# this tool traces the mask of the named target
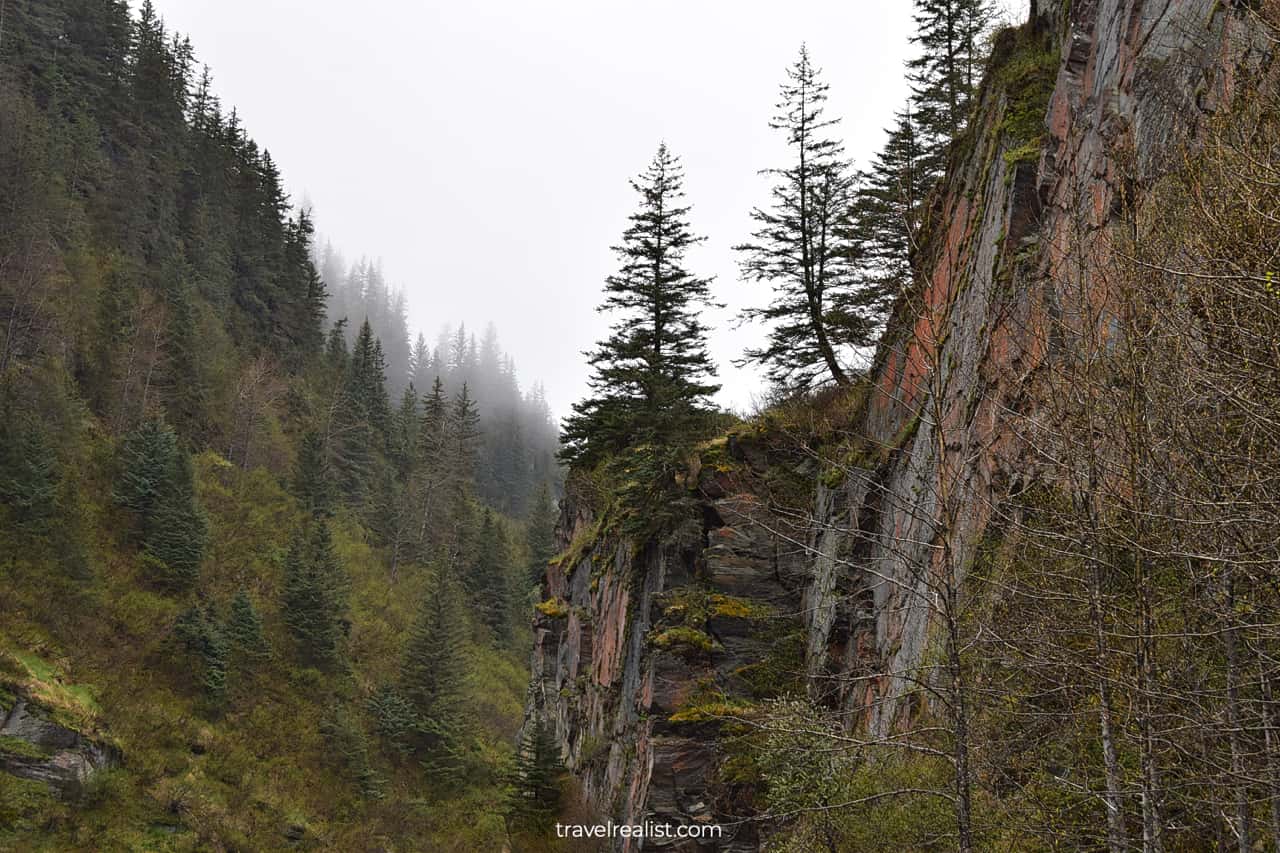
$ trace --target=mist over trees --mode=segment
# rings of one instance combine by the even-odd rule
[[[272,849],[284,834],[309,846],[364,850],[372,835],[410,832],[429,847],[440,837],[486,850],[499,834],[524,689],[530,552],[545,554],[559,485],[554,427],[540,385],[523,387],[495,332],[446,327],[438,344],[408,335],[406,301],[367,260],[349,266],[316,247],[312,217],[285,194],[279,165],[219,100],[189,41],[168,30],[150,0],[135,11],[117,0],[9,0],[0,11],[0,718],[21,701],[116,759],[89,801],[66,802],[43,782],[12,775],[13,742],[0,738],[0,848],[149,849],[158,823],[182,845]],[[460,826],[447,802],[464,796],[484,803]],[[24,761],[51,757],[24,743]]]
[[[372,337],[379,342],[384,363],[384,381],[389,400],[399,402],[410,386],[419,398],[428,393],[439,378],[444,396],[453,398],[465,388],[479,415],[480,444],[477,453],[475,476],[479,497],[498,510],[523,516],[540,484],[555,484],[560,476],[555,458],[560,438],[541,382],[534,381],[522,390],[513,356],[503,350],[494,324],[486,324],[479,336],[463,324],[442,323],[431,339],[423,332],[411,333],[408,318],[408,301],[404,291],[388,283],[381,263],[364,258],[349,265],[328,239],[314,258],[328,293],[326,313],[330,337],[336,343],[340,338],[348,348],[357,347],[363,324],[367,321]]]

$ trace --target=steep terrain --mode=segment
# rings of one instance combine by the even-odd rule
[[[1204,0],[1035,0],[1028,24],[999,34],[970,129],[953,144],[947,183],[933,196],[916,293],[902,297],[869,375],[854,388],[768,414],[701,449],[688,478],[700,512],[685,532],[663,541],[631,542],[610,523],[610,487],[584,476],[571,483],[559,531],[563,552],[547,571],[535,635],[528,717],[544,715],[553,722],[566,759],[594,810],[621,822],[722,823],[726,839],[676,845],[680,849],[755,850],[777,821],[755,821],[765,781],[738,749],[751,709],[776,696],[806,696],[840,713],[846,731],[883,740],[925,711],[900,701],[938,644],[940,597],[960,586],[1005,498],[1036,479],[1039,462],[1017,427],[1039,409],[1045,392],[1040,380],[1064,343],[1049,330],[1094,290],[1092,279],[1113,264],[1110,230],[1204,123],[1233,100],[1239,71],[1265,68],[1273,42],[1246,5]],[[640,849],[637,841],[618,840],[619,849]]]
[[[278,166],[198,73],[190,43],[167,30],[151,2],[104,0],[14,0],[0,4],[0,850],[493,850],[509,835],[507,790],[526,679],[528,550],[549,551],[556,436],[540,394],[523,395],[492,330],[479,341],[461,329],[433,353],[422,340],[411,360],[402,304],[365,264],[326,284],[313,262],[311,219],[287,199]]]

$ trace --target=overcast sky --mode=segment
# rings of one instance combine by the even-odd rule
[[[731,246],[750,233],[749,209],[766,202],[769,184],[757,170],[786,163],[781,135],[767,127],[785,70],[804,40],[831,87],[830,113],[844,119],[839,132],[859,166],[871,158],[906,91],[901,69],[910,52],[911,3],[732,0],[417,0],[217,0],[154,0],[170,29],[189,34],[225,105],[237,107],[250,134],[274,155],[294,201],[311,200],[318,227],[351,261],[364,254],[383,260],[388,279],[409,293],[411,327],[433,336],[441,323],[461,321],[478,328],[492,319],[525,384],[541,378],[558,416],[584,391],[587,372],[581,353],[600,337],[609,320],[595,312],[603,279],[616,267],[608,247],[616,242],[637,199],[626,181],[645,167],[662,139],[684,160],[694,228],[709,239],[689,259],[694,273],[716,276],[715,295],[729,307],[710,316],[725,405],[744,409],[763,386],[755,369],[737,370],[729,363],[761,333],[730,328],[737,307],[768,298],[765,286],[740,283]]]

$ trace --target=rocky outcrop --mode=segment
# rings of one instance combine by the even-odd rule
[[[561,738],[566,764],[574,771],[591,806],[618,822],[688,824],[715,822],[726,827],[726,836],[712,845],[646,840],[644,849],[749,851],[759,848],[757,826],[730,817],[751,815],[750,794],[721,781],[719,770],[729,756],[718,733],[735,700],[777,689],[762,664],[788,657],[795,662],[782,668],[777,677],[800,678],[804,629],[798,615],[809,571],[803,550],[780,550],[758,494],[764,459],[755,470],[738,451],[735,465],[704,469],[699,480],[701,518],[676,540],[637,551],[581,498],[573,493],[563,502],[560,533],[566,556],[549,569],[545,589],[549,597],[536,620],[530,712],[550,720]],[[620,839],[621,850],[641,849],[634,839]]]
[[[1257,62],[1271,44],[1241,8],[1214,0],[1034,0],[1029,23],[1000,37],[971,127],[952,149],[947,187],[934,195],[919,291],[901,302],[844,430],[860,440],[833,468],[822,468],[820,449],[780,458],[748,432],[728,438],[717,462],[704,453],[696,482],[701,517],[687,541],[636,547],[611,538],[591,499],[571,494],[564,506],[560,535],[567,555],[546,575],[547,604],[537,622],[529,711],[553,720],[567,761],[593,807],[617,821],[717,822],[734,829],[731,837],[704,849],[755,850],[760,842],[749,790],[725,781],[729,747],[723,721],[739,698],[767,694],[751,669],[783,657],[776,641],[798,630],[798,670],[811,697],[848,711],[849,724],[887,733],[909,713],[898,701],[931,640],[930,580],[941,554],[963,569],[1011,485],[1034,476],[1035,463],[1009,422],[1036,408],[1037,378],[1055,356],[1047,329],[1091,292],[1090,275],[1109,266],[1108,229],[1125,204],[1157,175],[1168,154],[1194,138],[1203,119],[1231,99],[1240,68]],[[778,479],[804,481],[802,507]],[[694,594],[719,598],[723,608],[678,599]],[[674,623],[696,609],[698,624]],[[717,703],[718,714],[698,713],[708,703]]]
[[[51,712],[19,694],[7,710],[0,711],[0,770],[22,778],[43,782],[63,794],[72,794],[80,790],[96,772],[118,765],[120,756],[114,747],[89,738],[74,729],[55,721]]]

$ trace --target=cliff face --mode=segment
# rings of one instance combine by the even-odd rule
[[[867,381],[854,397],[846,426],[861,437],[862,451],[831,470],[818,462],[822,452],[777,453],[758,432],[744,431],[704,451],[695,474],[702,515],[687,541],[636,548],[611,537],[592,500],[572,493],[564,505],[560,534],[566,555],[549,569],[544,590],[550,603],[537,621],[529,711],[552,719],[568,764],[593,807],[617,821],[718,822],[733,835],[704,849],[753,850],[760,844],[756,825],[733,820],[751,813],[750,789],[725,782],[722,730],[699,715],[712,694],[720,704],[768,691],[752,668],[785,657],[792,641],[811,695],[849,710],[852,723],[882,734],[902,719],[902,675],[919,665],[930,637],[929,578],[941,554],[963,568],[1010,485],[1035,477],[1034,456],[1021,446],[1009,419],[1035,410],[1037,375],[1055,355],[1048,327],[1090,289],[1090,276],[1108,263],[1107,228],[1128,197],[1157,174],[1165,155],[1193,137],[1199,123],[1231,98],[1237,69],[1256,60],[1268,43],[1244,14],[1220,0],[1035,0],[1028,25],[1000,37],[972,127],[954,146],[947,187],[934,198],[920,292],[900,304]],[[803,514],[788,510],[789,482],[806,483]]]

